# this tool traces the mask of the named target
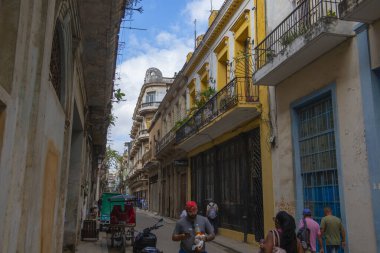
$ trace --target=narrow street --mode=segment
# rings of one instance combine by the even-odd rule
[[[159,229],[154,231],[157,237],[157,247],[164,252],[169,252],[171,253],[178,252],[179,248],[179,242],[174,242],[170,239],[175,225],[175,221],[170,219],[164,218],[163,226]],[[98,241],[81,241],[78,246],[78,253],[84,253],[88,252],[95,253],[116,253],[121,251],[117,248],[111,248],[110,235],[105,233],[106,232],[101,232]],[[225,238],[222,236],[217,236],[214,242],[208,242],[206,247],[208,253],[231,253],[248,252],[256,252],[253,247],[239,242],[235,242],[236,248],[233,242],[228,243],[228,248],[221,245],[219,242],[223,241],[225,242],[232,239]],[[138,210],[137,215],[137,222],[136,231],[142,231],[146,227],[151,226],[157,221],[159,217],[147,212]],[[126,252],[132,253],[132,246],[128,246]]]

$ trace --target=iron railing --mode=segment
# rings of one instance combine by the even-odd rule
[[[157,154],[163,150],[170,142],[174,140],[176,133],[175,135],[175,130],[173,127],[162,139],[158,141],[156,148],[156,152]]]
[[[176,133],[176,142],[179,143],[192,135],[200,129],[206,125],[214,119],[239,103],[255,103],[259,101],[259,88],[257,85],[253,85],[252,79],[249,77],[236,77],[231,81],[222,89],[218,92],[199,109],[197,110],[189,120],[180,127]]]
[[[141,108],[150,107],[156,107],[158,108],[160,104],[160,102],[145,102],[147,103],[142,103],[141,106]]]
[[[338,5],[341,0],[304,0],[295,8],[293,12],[286,17],[273,31],[266,36],[266,38],[257,45],[254,50],[255,58],[255,71],[259,70],[279,54],[283,53],[287,46],[292,43],[295,39],[311,30],[313,26],[323,20],[328,21],[338,18]]]

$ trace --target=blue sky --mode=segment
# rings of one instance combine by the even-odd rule
[[[144,12],[141,14],[135,11],[132,17],[133,21],[124,21],[121,26],[127,27],[144,28],[149,30],[143,31],[125,29],[121,29],[119,42],[124,43],[120,48],[117,63],[115,88],[120,88],[126,95],[126,101],[113,105],[113,114],[117,117],[115,125],[110,128],[108,137],[110,146],[122,154],[125,142],[130,140],[129,134],[133,123],[132,118],[137,99],[144,79],[146,70],[151,67],[155,67],[161,70],[164,77],[171,77],[180,70],[185,62],[187,53],[193,51],[194,45],[194,19],[197,19],[197,35],[201,34],[205,32],[207,28],[207,23],[211,8],[210,0],[142,0],[138,6],[143,6]],[[213,9],[219,9],[224,0],[212,0]]]

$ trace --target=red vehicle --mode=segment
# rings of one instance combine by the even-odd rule
[[[126,242],[130,240],[133,246],[134,240],[134,228],[136,225],[136,214],[135,205],[136,199],[134,196],[121,194],[108,198],[111,208],[110,219],[110,223],[108,227],[107,233],[111,233],[111,246],[114,247],[116,242],[118,242],[118,246],[120,247],[122,252],[124,252],[127,244]]]

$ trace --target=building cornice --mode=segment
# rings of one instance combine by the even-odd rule
[[[227,0],[223,5],[220,10],[217,16],[207,31],[201,43],[196,49],[189,60],[183,68],[184,75],[188,76],[191,74],[202,59],[210,49],[212,45],[220,36],[227,23],[229,22],[238,9],[245,0]]]

